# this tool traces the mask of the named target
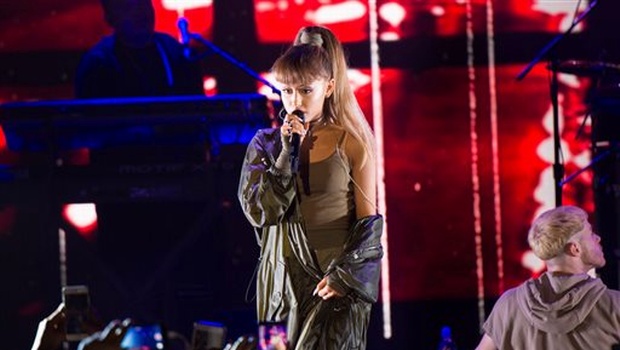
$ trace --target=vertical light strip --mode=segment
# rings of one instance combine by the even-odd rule
[[[383,334],[385,339],[390,339],[392,335],[391,310],[390,282],[388,244],[388,223],[386,211],[385,170],[384,163],[383,120],[381,89],[380,69],[379,60],[380,62],[378,39],[378,21],[376,0],[369,0],[368,4],[369,8],[369,30],[371,73],[372,101],[373,111],[373,129],[375,134],[377,151],[377,174],[378,198],[379,212],[384,216],[384,230],[381,241],[383,246],[384,254],[381,265],[381,291],[383,318]]]
[[[498,134],[498,127],[497,96],[495,54],[494,27],[494,13],[493,0],[487,0],[487,10],[486,14],[487,18],[487,45],[488,59],[489,81],[490,108],[491,133],[493,184],[495,233],[495,238],[497,261],[497,272],[499,293],[504,292],[504,275],[503,240],[501,202],[499,167]]]
[[[481,220],[480,197],[480,185],[478,163],[478,135],[476,130],[477,124],[477,103],[475,91],[476,77],[474,58],[474,40],[473,19],[472,0],[466,0],[466,24],[467,46],[467,55],[469,99],[470,135],[471,164],[472,174],[472,186],[475,248],[476,260],[477,290],[478,305],[479,325],[481,327],[485,318],[484,305],[484,277],[483,266],[482,243]]]
[[[67,286],[67,269],[66,246],[66,235],[65,231],[61,228],[58,229],[59,257],[59,263],[60,283],[61,287]]]

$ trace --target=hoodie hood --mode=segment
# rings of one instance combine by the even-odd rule
[[[517,289],[517,299],[519,307],[530,323],[539,330],[554,334],[560,334],[570,332],[583,322],[607,288],[599,278],[593,278],[586,274],[566,275],[555,275],[547,272],[536,279],[532,279],[526,282],[522,287]]]

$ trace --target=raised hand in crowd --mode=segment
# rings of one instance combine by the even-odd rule
[[[121,350],[121,343],[131,323],[130,319],[125,319],[124,321],[116,320],[111,321],[102,331],[96,332],[81,341],[78,347],[78,350]]]

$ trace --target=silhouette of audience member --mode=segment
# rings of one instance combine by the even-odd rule
[[[198,62],[187,59],[184,54],[184,47],[171,36],[154,30],[155,14],[151,0],[101,0],[105,20],[113,29],[113,34],[105,37],[84,55],[78,67],[75,84],[75,97],[82,98],[126,97],[181,95],[204,95],[200,66]]]
[[[59,349],[62,343],[65,339],[65,325],[64,304],[60,304],[57,309],[48,316],[40,321],[37,330],[31,350],[54,350]]]
[[[82,326],[89,335],[77,344],[77,350],[121,350],[125,349],[123,342],[129,330],[134,323],[131,319],[113,320],[105,326],[94,316],[93,310],[89,310],[88,318]],[[66,308],[62,302],[51,314],[40,321],[38,327],[31,350],[60,350],[66,339],[66,331],[65,327],[66,319]],[[238,338],[235,342],[226,344],[225,350],[255,350],[257,346],[257,338],[252,335],[245,335]],[[163,339],[167,339],[166,349],[188,349],[190,345],[181,334],[174,332],[167,332]],[[279,346],[274,349],[286,349],[284,334],[272,333],[272,337],[279,340]],[[150,345],[144,344],[139,347],[151,349]]]
[[[130,320],[127,319],[123,321],[117,320],[111,321],[102,331],[96,332],[81,341],[78,346],[78,350],[121,350],[121,343],[126,334],[128,329],[131,324]]]
[[[66,309],[64,303],[61,303],[52,313],[40,321],[38,325],[37,332],[35,336],[31,350],[56,350],[61,349],[61,345],[66,339]],[[103,327],[103,323],[99,321],[92,309],[90,309],[86,319],[82,326],[87,333],[91,334],[98,331]]]

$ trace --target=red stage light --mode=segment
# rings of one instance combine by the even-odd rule
[[[75,228],[80,234],[86,238],[90,238],[97,227],[97,217],[96,208],[94,203],[80,203],[78,204],[68,204],[63,207],[62,214],[65,220]]]

